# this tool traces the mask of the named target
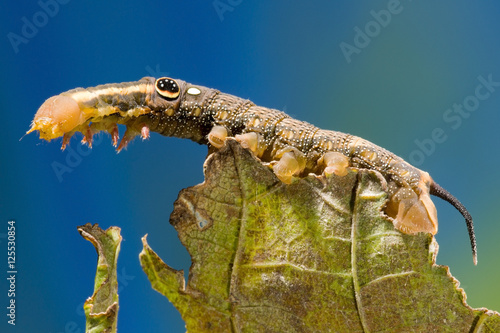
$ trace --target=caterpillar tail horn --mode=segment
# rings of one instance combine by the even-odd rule
[[[447,191],[438,184],[433,181],[430,186],[430,194],[438,197],[448,202],[452,205],[462,214],[465,219],[469,235],[472,251],[474,265],[477,265],[477,248],[476,239],[474,231],[473,221],[471,215],[465,207],[460,201]]]

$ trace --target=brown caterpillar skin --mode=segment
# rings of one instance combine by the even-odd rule
[[[127,129],[117,151],[123,149],[137,134],[147,139],[150,130],[164,135],[190,139],[196,142],[218,148],[222,146],[227,136],[233,136],[245,146],[252,150],[256,156],[273,167],[274,172],[282,181],[289,183],[293,176],[303,176],[309,173],[345,175],[347,166],[377,170],[387,179],[389,199],[386,213],[393,218],[395,227],[405,233],[428,232],[435,234],[437,230],[437,213],[429,194],[436,195],[452,203],[466,219],[475,263],[477,254],[472,219],[466,209],[459,201],[433,181],[429,174],[412,166],[396,155],[362,138],[339,132],[320,129],[308,123],[293,119],[283,112],[255,105],[251,101],[176,79],[146,77],[138,81],[103,85],[85,89],[79,87],[48,99],[39,109],[28,132],[38,130],[41,138],[48,140],[63,136],[63,150],[74,132],[82,132],[84,136],[83,142],[92,145],[92,135],[102,130],[109,132],[115,145],[118,141],[117,124],[125,124]]]

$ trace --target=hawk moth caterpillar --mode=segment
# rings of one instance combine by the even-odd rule
[[[429,195],[437,196],[451,203],[465,218],[471,244],[474,264],[477,264],[477,250],[472,218],[466,208],[452,195],[432,180],[428,173],[418,169],[385,149],[359,137],[339,132],[320,129],[308,123],[291,118],[282,111],[258,106],[250,101],[209,88],[166,77],[159,78],[145,77],[138,81],[101,85],[89,88],[76,88],[52,97],[45,101],[36,114],[28,132],[38,131],[41,138],[49,141],[62,136],[62,150],[66,147],[73,133],[80,132],[84,135],[82,142],[92,147],[92,136],[101,131],[107,131],[111,136],[113,144],[119,152],[135,137],[139,135],[144,139],[149,137],[151,131],[164,135],[190,139],[201,144],[208,144],[212,150],[222,147],[226,138],[232,136],[272,168],[277,177],[285,183],[290,183],[294,177],[304,176],[310,173],[343,176],[349,167],[365,168],[379,171],[387,181],[389,199],[385,211],[393,220],[394,226],[402,232],[410,234],[420,232],[437,233],[437,211]],[[126,130],[119,144],[118,124],[126,125]]]

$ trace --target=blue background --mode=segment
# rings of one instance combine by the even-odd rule
[[[480,75],[500,82],[499,4],[483,0],[480,5],[455,0],[432,2],[403,0],[386,26],[371,32],[371,41],[347,58],[340,48],[342,42],[355,46],[355,27],[377,29],[370,11],[387,9],[388,1],[332,1],[312,2],[219,0],[231,9],[218,14],[213,1],[66,1],[54,16],[39,24],[38,31],[15,50],[7,34],[22,35],[23,20],[43,19],[42,8],[36,1],[7,2],[0,13],[1,45],[0,114],[2,118],[0,134],[0,237],[2,277],[6,275],[6,244],[7,220],[17,220],[17,324],[14,329],[6,323],[7,289],[5,277],[0,282],[0,330],[11,332],[84,332],[82,302],[92,294],[96,256],[91,244],[81,238],[75,227],[87,222],[121,226],[123,239],[119,262],[121,278],[119,332],[184,332],[184,325],[175,308],[151,287],[139,264],[140,238],[148,232],[150,245],[171,267],[188,270],[189,257],[168,220],[179,190],[203,182],[202,166],[207,149],[189,141],[153,135],[146,143],[136,139],[126,151],[116,155],[107,135],[100,136],[91,152],[73,139],[69,149],[61,153],[59,140],[48,143],[31,134],[20,140],[38,108],[48,97],[76,87],[135,80],[149,75],[179,78],[252,100],[259,105],[281,109],[295,117],[326,128],[355,134],[386,148],[408,160],[411,153],[419,149],[414,140],[427,141],[436,127],[444,130],[446,141],[435,144],[434,151],[424,156],[419,167],[429,172],[436,181],[459,198],[474,216],[479,249],[479,267],[472,264],[468,237],[462,217],[447,203],[434,199],[439,213],[439,264],[448,265],[467,293],[470,306],[500,310],[499,264],[500,242],[498,165],[500,89],[495,91],[455,130],[442,118],[445,111],[474,93]],[[72,169],[59,179],[51,166],[55,161]]]

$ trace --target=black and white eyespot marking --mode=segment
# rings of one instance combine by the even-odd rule
[[[168,100],[174,100],[178,98],[180,94],[180,88],[178,84],[175,80],[165,77],[163,77],[156,80],[155,87],[159,95]]]

